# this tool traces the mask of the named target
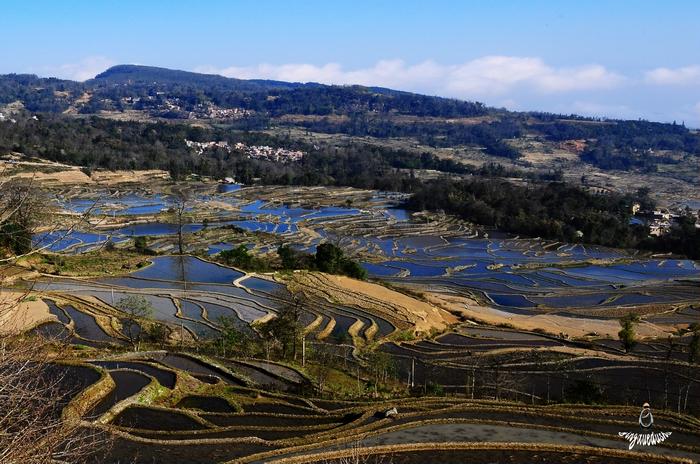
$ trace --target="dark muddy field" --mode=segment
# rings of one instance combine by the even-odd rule
[[[119,402],[137,393],[150,383],[151,379],[137,372],[121,370],[114,370],[109,373],[115,384],[114,389],[107,394],[95,407],[86,414],[86,418],[93,419],[98,417],[105,413],[113,406]]]
[[[184,414],[171,410],[163,410],[137,406],[130,406],[113,419],[112,424],[124,427],[131,428],[153,430],[166,430],[170,431],[183,430],[192,430],[205,429],[206,427],[190,417]]]
[[[188,409],[194,409],[206,412],[227,413],[232,413],[237,411],[233,408],[229,402],[222,398],[209,396],[188,396],[181,399],[176,406],[177,408]]]
[[[151,464],[163,462],[163,457],[167,456],[167,464],[208,464],[222,462],[249,455],[274,449],[273,447],[255,444],[237,444],[233,446],[229,444],[178,444],[174,441],[167,444],[143,443],[120,438],[116,438],[113,446],[105,460],[111,464],[121,463],[140,464]]]
[[[225,382],[234,385],[244,385],[243,381],[214,367],[192,358],[169,353],[162,357],[157,357],[156,360],[164,365],[183,370],[193,374],[203,375],[220,378]]]
[[[139,371],[145,374],[153,377],[162,385],[168,388],[174,389],[177,378],[176,374],[174,372],[159,368],[149,364],[140,362],[122,361],[94,361],[91,363],[110,370],[119,369],[127,369]]]

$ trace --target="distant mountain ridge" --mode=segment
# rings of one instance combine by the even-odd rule
[[[329,85],[314,83],[297,83],[257,79],[249,80],[141,65],[116,65],[84,82],[17,74],[0,76],[0,113],[5,105],[13,103],[12,112],[22,107],[31,113],[52,113],[59,117],[85,115],[133,119],[137,114],[140,121],[199,121],[226,126],[233,130],[259,131],[282,127],[300,129],[309,133],[342,134],[352,137],[370,137],[376,139],[393,139],[434,148],[451,148],[462,151],[480,151],[489,156],[514,160],[523,157],[522,149],[533,139],[546,144],[549,151],[558,150],[561,143],[576,148],[576,154],[582,161],[606,169],[633,169],[656,170],[659,163],[670,166],[684,163],[687,155],[700,156],[700,136],[682,125],[643,121],[601,120],[573,115],[562,115],[540,112],[517,112],[488,107],[481,103],[412,93],[376,87]]]
[[[168,97],[184,99],[193,104],[210,102],[221,107],[245,107],[254,111],[266,110],[278,114],[282,111],[306,114],[356,113],[363,111],[396,111],[407,114],[459,117],[485,114],[484,104],[447,98],[423,95],[379,87],[367,87],[356,85],[341,86],[316,83],[299,83],[257,79],[237,79],[214,74],[206,74],[148,66],[123,64],[114,66],[84,82],[79,82],[54,78],[45,78],[27,74],[14,74],[0,75],[0,104],[21,101],[29,111],[44,112],[64,112],[86,92],[92,93],[90,105],[81,100],[82,113],[94,113],[101,110],[120,110],[119,105],[105,105],[106,100],[115,101],[119,98],[152,96],[152,92],[162,92]],[[277,104],[270,101],[281,97],[282,101]],[[306,103],[300,105],[300,99]]]
[[[263,79],[243,79],[215,74],[202,73],[150,66],[126,64],[112,66],[89,81],[100,81],[123,82],[133,81],[142,82],[151,82],[208,85],[218,85],[227,86],[238,90],[249,89],[249,90],[310,88],[339,87],[366,89],[383,95],[422,95],[406,91],[376,86],[364,86],[355,84],[349,85],[332,85],[313,82],[292,82]],[[431,96],[425,96],[429,98],[438,98],[451,100],[450,98]]]
[[[133,82],[148,83],[152,82],[176,84],[189,84],[201,86],[215,86],[228,87],[232,90],[244,90],[257,91],[271,88],[286,89],[321,86],[312,82],[308,84],[269,80],[251,79],[247,80],[227,77],[216,74],[209,74],[149,66],[124,64],[111,67],[87,82],[101,82],[124,83]]]

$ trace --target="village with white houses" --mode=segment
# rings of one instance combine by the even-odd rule
[[[301,160],[304,157],[305,153],[301,151],[263,145],[254,145],[250,146],[240,142],[237,143],[232,146],[226,141],[218,141],[198,142],[189,140],[185,140],[186,146],[200,155],[209,150],[220,149],[230,152],[235,151],[242,153],[249,158],[256,159],[261,159],[281,163],[293,162]]]
[[[662,236],[670,231],[673,225],[677,223],[679,218],[687,213],[689,209],[682,209],[656,208],[652,210],[644,210],[639,203],[632,204],[632,211],[633,217],[631,221],[637,224],[649,226],[649,235],[656,236]],[[700,229],[700,210],[690,211],[695,217],[695,227]]]
[[[197,120],[202,119],[212,119],[231,120],[240,119],[251,115],[252,111],[245,109],[236,107],[232,108],[226,108],[220,107],[210,102],[199,103],[192,105],[182,101],[178,97],[168,98],[163,98],[164,92],[157,92],[155,96],[139,97],[125,97],[120,99],[121,107],[130,107],[137,110],[148,110],[152,116],[169,118]]]

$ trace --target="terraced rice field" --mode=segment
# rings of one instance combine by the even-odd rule
[[[189,209],[208,213],[207,227],[214,228],[232,225],[251,231],[260,231],[279,236],[300,248],[312,251],[320,241],[329,238],[337,240],[345,249],[367,259],[364,265],[370,275],[398,284],[416,286],[434,291],[476,294],[485,302],[511,310],[536,311],[546,308],[572,310],[693,302],[698,290],[697,286],[678,282],[700,277],[698,264],[687,260],[638,258],[619,250],[514,238],[487,238],[465,225],[448,218],[432,223],[412,220],[410,213],[370,201],[361,208],[344,208],[333,206],[301,207],[304,197],[318,201],[315,191],[252,188],[223,192],[201,192]],[[55,243],[56,235],[36,240],[50,245],[53,251],[81,252],[108,239],[118,242],[136,235],[166,238],[175,234],[177,226],[167,223],[137,221],[132,225],[97,234],[72,232]],[[123,217],[146,218],[155,216],[173,202],[165,195],[142,196],[132,191],[97,203],[109,205],[107,209],[93,207],[92,212],[97,215],[117,212]],[[198,274],[196,269],[187,270],[172,268],[172,274],[159,274],[156,266],[135,277],[148,279],[158,274],[161,280],[198,282],[186,277]],[[86,212],[95,202],[94,198],[80,198],[58,201],[60,206],[75,213]],[[198,232],[205,227],[203,223],[186,224],[186,233]],[[212,243],[211,254],[231,246],[224,243]],[[275,198],[271,202],[255,198],[256,193]],[[226,205],[228,209],[213,207],[209,204]],[[214,283],[209,274],[207,282]]]
[[[80,346],[70,372],[76,377],[66,404],[82,390],[82,418],[109,431],[116,438],[106,462],[153,463],[166,456],[171,463],[251,462],[347,462],[347,456],[368,455],[371,463],[390,453],[392,462],[682,462],[700,459],[700,371],[688,362],[690,336],[675,332],[700,318],[697,307],[700,269],[695,261],[634,256],[623,251],[485,234],[452,217],[430,218],[393,208],[371,191],[278,188],[245,188],[214,192],[202,188],[188,209],[195,221],[187,225],[188,249],[198,255],[152,257],[148,266],[124,275],[98,278],[41,277],[32,290],[47,303],[49,321],[31,330]],[[255,323],[271,318],[287,303],[290,290],[307,296],[300,319],[309,349],[328,349],[354,398],[325,396],[311,370],[263,359],[205,356],[197,349],[220,335],[224,318],[254,340],[260,337]],[[60,205],[74,213],[90,211],[106,222],[92,230],[34,238],[54,252],[83,253],[110,240],[122,247],[136,236],[149,235],[152,249],[166,253],[174,248],[176,228],[165,212],[174,202],[167,195],[130,192],[109,196],[95,205],[87,191],[84,198],[64,198]],[[252,275],[202,259],[229,248],[230,225],[255,233],[254,253],[272,253],[282,241],[307,252],[330,239],[363,264],[379,285],[346,282],[323,274]],[[153,319],[165,328],[168,339],[160,351],[131,352],[125,314],[114,307],[121,297],[141,295],[154,307]],[[643,315],[643,330],[664,335],[644,338],[627,354],[619,341],[588,329],[571,338],[565,328],[608,323],[613,335],[619,330],[616,319],[632,309]],[[661,446],[629,450],[618,431],[636,431],[640,404],[653,403],[657,428],[674,432]],[[373,363],[386,362],[391,391],[377,391]],[[524,329],[517,324],[543,316],[550,327]],[[507,323],[497,326],[486,317],[495,312]],[[151,322],[139,320],[136,330],[147,331]],[[384,412],[395,406],[398,413],[385,418]],[[459,303],[442,307],[440,298]],[[337,207],[351,197],[353,207]]]
[[[83,416],[89,421],[100,421],[105,429],[115,434],[116,444],[109,452],[109,459],[146,463],[165,455],[174,463],[249,462],[329,462],[347,452],[390,454],[400,462],[411,462],[429,449],[435,449],[445,461],[500,456],[510,462],[537,462],[543,456],[560,457],[566,462],[580,462],[574,457],[599,456],[601,462],[677,462],[700,459],[700,430],[696,419],[680,414],[658,411],[655,416],[657,428],[672,432],[673,439],[655,447],[642,447],[630,452],[617,431],[635,430],[638,410],[635,406],[535,405],[505,401],[498,402],[450,397],[399,398],[380,401],[333,401],[280,393],[269,394],[254,387],[201,384],[191,374],[198,372],[222,373],[217,364],[178,355],[142,353],[143,359],[151,359],[148,364],[131,356],[122,360],[92,360],[92,364],[105,369],[116,385],[113,389],[83,400],[94,404]],[[168,372],[178,377],[173,387],[156,396],[143,394],[159,378],[143,373],[143,365],[152,368],[159,355],[160,362],[169,364]],[[72,367],[83,376],[82,389],[97,381],[99,374],[89,368]],[[269,375],[278,375],[280,369],[262,361],[254,361],[262,369],[270,367]],[[398,413],[386,419],[382,413],[390,408],[396,408]],[[157,377],[165,378],[161,367]],[[418,455],[403,453],[418,450]]]
[[[124,339],[106,332],[95,320],[95,316],[106,318],[103,324],[119,318],[119,311],[112,308],[121,299],[129,295],[139,295],[149,301],[154,309],[154,318],[170,327],[172,331],[185,330],[190,338],[196,339],[216,337],[222,318],[233,321],[239,329],[255,336],[248,326],[253,322],[275,313],[284,303],[284,286],[273,281],[254,277],[242,279],[244,273],[192,257],[163,257],[152,258],[153,264],[125,277],[93,279],[46,278],[36,283],[33,287],[51,297],[68,294],[85,304],[51,306],[52,313],[78,336],[88,342],[123,343]],[[352,341],[352,331],[367,338],[382,338],[394,332],[395,326],[385,318],[369,312],[358,306],[340,306],[318,298],[311,298],[303,320],[317,336],[330,341]],[[98,303],[86,304],[92,299],[98,299]]]
[[[91,409],[86,415],[89,418],[97,418],[109,411],[114,406],[121,401],[126,399],[138,393],[150,383],[150,378],[137,372],[126,370],[111,370],[109,374],[115,384],[113,390]]]
[[[477,328],[467,326],[427,341],[388,343],[380,348],[397,359],[399,376],[415,386],[439,385],[447,391],[478,397],[510,398],[532,403],[572,400],[577,386],[595,392],[607,401],[619,404],[640,404],[652,398],[665,398],[668,404],[687,406],[687,411],[696,414],[700,413],[700,392],[687,388],[700,382],[700,370],[687,364],[683,338],[676,338],[672,344],[655,346],[650,342],[638,344],[626,357],[619,342],[612,343],[608,340],[574,341],[536,333],[515,331],[511,329]]]

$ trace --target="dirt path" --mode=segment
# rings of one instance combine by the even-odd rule
[[[2,290],[0,293],[0,333],[15,333],[22,332],[36,326],[40,323],[45,321],[54,320],[54,316],[50,314],[48,306],[40,299],[31,300],[23,299],[26,295],[21,292]]]
[[[319,273],[298,273],[293,276],[294,281],[305,286],[306,290],[313,292],[318,291],[322,292],[340,304],[359,307],[370,313],[374,313],[379,317],[392,315],[410,322],[416,331],[428,333],[432,329],[442,330],[459,321],[456,317],[441,308],[380,285],[343,276],[332,275]]]
[[[453,313],[458,313],[468,318],[495,325],[500,324],[510,324],[518,329],[528,330],[541,329],[553,334],[565,333],[573,337],[580,337],[595,332],[600,336],[616,338],[620,327],[617,320],[607,320],[587,318],[574,318],[553,314],[540,314],[532,315],[518,314],[479,304],[475,301],[466,297],[447,295],[435,293],[425,293],[429,302]],[[647,322],[642,322],[635,329],[639,337],[665,337],[668,333],[660,327]]]
[[[425,442],[451,442],[455,441],[474,442],[507,442],[530,443],[551,443],[561,445],[578,445],[627,450],[627,442],[612,435],[608,438],[603,438],[580,435],[574,433],[543,429],[484,424],[454,423],[450,424],[429,424],[391,432],[362,440],[362,446],[368,446]],[[658,446],[652,447],[646,447],[636,446],[634,450],[657,454],[668,455],[696,460],[700,459],[700,454]]]
[[[6,178],[31,179],[39,185],[89,185],[93,184],[114,185],[122,183],[134,183],[147,184],[156,180],[170,180],[169,172],[160,170],[123,171],[95,170],[89,175],[82,171],[79,166],[73,166],[47,161],[26,161],[16,157],[12,160],[0,160],[0,170]]]

